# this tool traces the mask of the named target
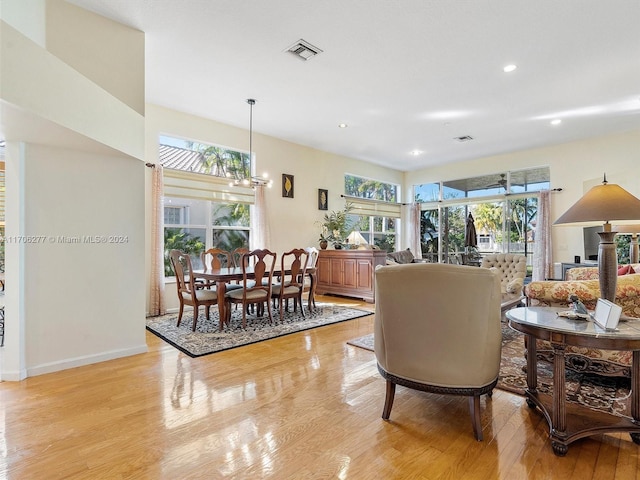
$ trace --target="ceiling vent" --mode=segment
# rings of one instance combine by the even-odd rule
[[[473,140],[473,137],[468,135],[464,136],[456,137],[453,139],[459,142],[467,142]]]
[[[306,61],[323,52],[324,51],[314,46],[302,39],[301,39],[295,43],[285,50],[285,51],[290,53],[301,59]]]

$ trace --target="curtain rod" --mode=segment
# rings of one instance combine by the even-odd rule
[[[147,162],[146,164],[145,162],[146,167],[153,168],[155,168],[156,165],[152,163]]]

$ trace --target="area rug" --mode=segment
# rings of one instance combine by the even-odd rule
[[[592,409],[623,416],[627,416],[629,411],[630,397],[630,379],[577,373],[566,369],[566,381],[567,401],[584,405]],[[526,374],[524,370],[526,363],[524,341],[524,336],[520,333],[513,330],[503,323],[502,357],[498,384],[497,388],[524,396],[526,385]],[[553,367],[549,362],[538,361],[538,390],[543,393],[552,394],[552,383]],[[373,333],[347,341],[348,344],[368,350],[373,351]]]
[[[241,310],[233,310],[230,325],[219,331],[219,318],[217,308],[211,308],[210,321],[206,317],[201,307],[195,333],[192,329],[193,315],[191,311],[184,313],[180,327],[176,326],[178,313],[154,317],[148,317],[146,327],[149,331],[191,357],[197,357],[301,331],[371,315],[373,312],[327,303],[318,303],[310,314],[305,308],[306,319],[298,312],[285,312],[283,321],[281,323],[278,309],[272,309],[274,323],[270,325],[268,315],[261,317],[247,314],[247,327],[243,330],[241,324],[242,315]]]

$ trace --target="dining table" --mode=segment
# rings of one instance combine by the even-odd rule
[[[193,270],[193,276],[197,279],[202,279],[216,284],[218,310],[220,318],[220,330],[222,330],[226,312],[225,297],[227,290],[227,283],[235,281],[242,281],[244,276],[243,267],[224,267],[216,269],[203,269]],[[316,268],[307,268],[304,274],[309,276],[310,281],[309,292],[308,310],[311,311],[315,294],[316,281]],[[281,269],[274,269],[273,278],[280,277],[291,274],[291,270],[286,268],[283,272]],[[247,279],[255,279],[254,267],[251,265],[246,267],[246,273]]]

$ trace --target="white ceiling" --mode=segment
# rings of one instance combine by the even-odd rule
[[[315,0],[69,0],[75,4],[146,32],[146,98],[149,102],[245,128],[250,124],[247,98],[255,98],[253,131],[405,171],[446,163],[640,128],[640,0]],[[305,62],[284,51],[301,38],[323,50],[321,54]],[[503,73],[503,66],[513,63],[519,67],[513,73]],[[453,138],[468,135],[475,139],[461,144]],[[559,126],[549,125],[556,117],[563,121]],[[424,152],[412,157],[411,150]]]

